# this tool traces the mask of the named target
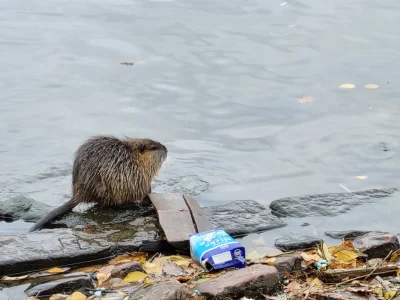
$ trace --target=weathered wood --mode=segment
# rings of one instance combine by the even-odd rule
[[[202,209],[199,205],[196,200],[189,196],[177,193],[166,193],[165,194],[149,193],[149,198],[155,207],[158,215],[160,224],[166,236],[167,241],[176,248],[183,250],[189,250],[189,235],[209,230],[213,228],[207,217],[204,214]]]
[[[188,250],[189,246],[189,235],[195,233],[196,233],[191,214],[187,206],[182,194],[175,194],[171,193],[163,194],[155,194],[149,194],[149,198],[156,208],[160,224],[166,236],[167,241],[173,246],[178,249],[184,250]]]
[[[213,229],[213,227],[204,213],[202,209],[196,200],[190,196],[186,195],[183,195],[183,196],[195,222],[196,228],[198,233],[211,230]]]
[[[369,277],[373,277],[377,275],[389,275],[393,274],[393,275],[397,274],[397,270],[399,269],[399,265],[390,265],[388,266],[383,266],[376,269],[376,271],[374,267],[365,268],[347,269],[338,269],[328,270],[319,273],[321,278],[325,282],[337,283],[341,282],[346,279],[356,278],[369,275],[373,271],[374,271]]]

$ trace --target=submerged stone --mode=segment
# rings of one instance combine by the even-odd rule
[[[279,249],[283,251],[287,251],[302,250],[314,248],[315,246],[319,246],[323,241],[322,239],[310,236],[305,236],[300,235],[296,236],[287,236],[280,238],[275,241],[275,246]]]
[[[253,200],[238,200],[222,205],[203,208],[205,214],[208,218],[211,224],[216,228],[222,229],[232,236],[239,236],[257,232],[260,232],[286,226],[286,223],[275,216],[266,208],[259,203]]]
[[[332,238],[337,239],[349,239],[357,237],[365,234],[370,232],[371,231],[353,230],[350,230],[346,231],[329,231],[325,232],[326,235]]]
[[[391,188],[389,189],[373,189],[350,193],[336,193],[322,194],[308,195],[297,197],[290,197],[278,199],[270,203],[270,208],[273,214],[279,217],[292,217],[297,218],[313,216],[333,216],[345,213],[353,207],[367,203],[372,202],[377,199],[389,196],[398,190],[395,188]]]
[[[49,205],[42,203],[30,198],[21,195],[21,196],[12,197],[12,198],[6,201],[0,201],[0,220],[5,220],[3,221],[9,222],[21,219],[28,222],[35,222],[39,220],[43,213],[48,211],[52,208]]]

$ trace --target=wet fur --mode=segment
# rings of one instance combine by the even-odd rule
[[[72,173],[72,182],[73,194],[71,200],[42,217],[29,231],[35,231],[53,219],[62,215],[71,210],[80,203],[96,203],[96,205],[103,208],[110,207],[114,207],[141,201],[145,196],[151,192],[151,183],[154,176],[156,176],[167,157],[167,148],[160,143],[149,139],[137,139],[126,137],[122,140],[112,136],[97,136],[89,139],[79,147],[74,156],[74,161]]]

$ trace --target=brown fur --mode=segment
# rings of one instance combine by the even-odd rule
[[[113,207],[140,201],[151,192],[151,186],[152,178],[157,174],[161,167],[167,156],[167,148],[160,143],[149,139],[141,139],[129,138],[121,139],[111,136],[97,136],[89,139],[80,146],[75,154],[72,175],[72,184],[73,192],[72,199],[60,207],[49,213],[36,223],[29,231],[33,231],[41,227],[46,223],[70,210],[77,205],[81,203],[95,203],[101,207]]]

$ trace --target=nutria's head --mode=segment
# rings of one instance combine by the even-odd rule
[[[150,170],[151,176],[152,177],[156,175],[160,169],[167,157],[168,151],[164,145],[159,142],[149,139],[126,138],[127,143],[131,147],[134,152],[138,153],[139,157],[138,158],[142,163],[142,167],[147,170]]]

